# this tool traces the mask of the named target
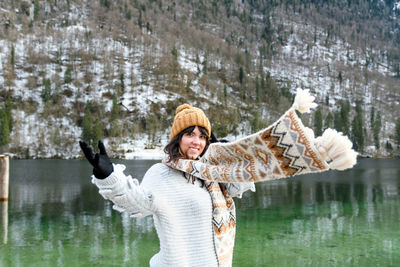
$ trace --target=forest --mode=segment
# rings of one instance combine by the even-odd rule
[[[399,156],[400,149],[400,1],[374,1],[226,0],[149,0],[98,0],[94,1],[74,0],[3,0],[0,5],[0,153],[8,153],[17,158],[78,157],[79,151],[76,140],[82,139],[92,143],[100,139],[107,139],[116,157],[136,148],[133,142],[144,142],[144,148],[161,147],[168,138],[169,130],[177,106],[185,102],[203,108],[212,122],[213,130],[217,136],[232,139],[260,130],[276,120],[291,105],[297,88],[309,89],[316,98],[319,106],[314,112],[301,116],[304,123],[319,135],[329,126],[350,136],[356,150],[363,156],[382,157]],[[126,149],[122,144],[131,144],[132,148]]]

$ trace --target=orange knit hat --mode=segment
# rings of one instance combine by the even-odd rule
[[[176,110],[176,114],[174,120],[171,130],[171,140],[182,131],[189,127],[194,126],[199,126],[204,127],[207,131],[209,137],[211,134],[211,126],[209,121],[202,110],[198,108],[190,106],[189,104],[185,104],[178,106]]]

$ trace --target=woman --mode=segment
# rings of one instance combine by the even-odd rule
[[[227,245],[217,244],[216,235],[223,234],[221,228],[216,227],[212,197],[210,190],[222,192],[226,198],[235,197],[241,197],[242,193],[250,189],[255,192],[254,183],[233,184],[206,182],[191,175],[168,166],[180,159],[196,160],[205,153],[210,143],[211,129],[210,122],[201,109],[185,104],[177,108],[171,131],[171,140],[164,150],[167,156],[163,163],[154,164],[146,173],[140,185],[137,180],[123,174],[125,166],[112,164],[107,155],[103,142],[99,142],[100,153],[95,155],[85,142],[79,142],[86,157],[93,166],[93,183],[99,187],[100,194],[105,198],[114,202],[116,210],[129,213],[134,217],[143,217],[149,215],[153,215],[155,225],[160,242],[160,252],[153,256],[150,261],[150,266],[232,266],[233,240],[229,240]],[[231,201],[230,210],[230,224],[235,223],[234,205]]]
[[[108,158],[103,144],[99,142],[100,154],[93,155],[92,150],[82,141],[81,147],[94,169],[93,183],[97,185],[105,198],[114,201],[116,210],[128,212],[135,217],[153,215],[155,225],[160,242],[160,252],[150,259],[150,266],[231,266],[235,236],[236,214],[232,197],[240,197],[243,192],[250,189],[254,191],[254,182],[273,180],[301,174],[322,172],[331,169],[343,170],[353,167],[356,163],[357,153],[353,150],[351,141],[345,136],[332,129],[326,129],[322,136],[315,138],[312,130],[304,126],[296,112],[309,112],[311,108],[315,108],[314,97],[306,90],[299,89],[292,107],[273,124],[265,129],[234,142],[224,144],[218,143],[209,145],[211,132],[210,122],[201,110],[185,104],[178,107],[171,131],[171,141],[165,148],[167,159],[151,167],[145,175],[141,184],[123,174],[124,166],[112,164]]]

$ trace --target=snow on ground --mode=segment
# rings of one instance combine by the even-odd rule
[[[127,153],[125,155],[125,159],[136,159],[155,160],[161,160],[165,157],[165,153],[164,153],[162,148],[158,148],[154,149],[144,149],[140,151],[133,152]]]
[[[198,68],[199,64],[198,64],[194,61],[190,59],[191,55],[191,54],[186,52],[185,50],[181,49],[180,51],[179,49],[179,54],[178,61],[180,65],[182,68],[187,70],[192,73],[196,73],[198,70]]]
[[[364,55],[361,50],[351,49],[351,45],[340,40],[330,41],[328,46],[319,42],[314,43],[310,40],[309,46],[296,40],[300,39],[295,33],[288,38],[288,42],[282,49],[280,54],[275,60],[273,66],[264,70],[271,72],[272,77],[278,81],[291,83],[292,94],[297,86],[306,89],[310,89],[317,97],[317,101],[323,101],[326,95],[334,95],[342,97],[343,88],[359,87],[363,86],[365,89],[365,93],[359,97],[364,98],[364,103],[369,104],[373,103],[373,94],[372,92],[377,85],[372,81],[369,85],[364,85],[359,82],[354,84],[353,77],[347,77],[346,73],[342,73],[343,81],[342,88],[339,88],[338,79],[339,72],[337,66],[359,67],[366,65],[367,58],[379,52],[368,50]],[[385,62],[379,64],[375,62],[367,67],[371,70],[373,66],[378,72],[385,76],[394,76],[393,72],[385,66]],[[295,29],[303,29],[294,31],[297,32],[308,31],[313,36],[314,28],[294,23],[293,25]],[[324,35],[324,31],[319,31],[318,35]]]
[[[394,10],[400,10],[400,1],[399,1],[395,3],[393,9]]]
[[[39,112],[32,114],[27,114],[23,111],[15,110],[14,119],[17,122],[11,136],[15,144],[22,149],[29,148],[29,154],[33,157],[53,157],[62,151],[62,157],[73,158],[81,155],[78,143],[81,134],[81,130],[74,121],[65,117],[61,119],[50,117],[44,121],[38,114],[43,108],[41,94],[42,86],[31,89],[27,88],[28,80],[34,76],[39,77],[38,72],[43,70],[47,79],[58,75],[62,79],[66,69],[66,63],[60,68],[59,64],[49,63],[30,72],[26,71],[25,61],[29,53],[35,52],[39,55],[46,50],[51,58],[58,54],[62,62],[68,63],[68,52],[81,49],[93,52],[97,58],[100,54],[105,57],[112,53],[120,54],[124,59],[122,68],[126,74],[132,75],[135,80],[125,75],[126,92],[121,100],[124,105],[130,109],[132,101],[140,108],[140,112],[145,115],[149,112],[150,102],[164,102],[179,96],[169,92],[156,92],[149,81],[145,84],[142,80],[145,75],[140,63],[149,48],[142,45],[134,47],[128,47],[122,43],[111,39],[102,40],[96,39],[92,40],[88,43],[81,43],[82,37],[88,31],[85,26],[78,24],[61,29],[62,40],[57,40],[44,34],[27,35],[23,38],[18,38],[14,44],[0,39],[0,68],[5,69],[12,45],[14,46],[17,66],[13,89],[14,96],[19,96],[23,102],[30,98],[39,104]],[[342,90],[332,78],[338,75],[335,64],[342,63],[350,67],[366,63],[366,57],[377,52],[368,50],[367,55],[362,55],[361,51],[351,49],[350,45],[339,40],[332,42],[327,46],[317,42],[308,46],[303,42],[298,42],[301,38],[295,34],[290,36],[287,45],[283,47],[281,53],[272,66],[265,70],[270,72],[272,77],[283,82],[291,82],[290,88],[294,90],[298,87],[308,88],[317,95],[320,101],[330,92],[336,94],[330,99],[330,105],[334,106]],[[149,145],[149,137],[145,135],[125,142],[120,140],[120,145],[114,149],[121,152],[120,156],[127,159],[162,159],[164,156],[163,147],[168,143],[167,134],[163,134],[162,140],[156,144]],[[115,84],[120,82],[118,75],[109,85],[102,82],[102,75],[107,72],[106,67],[100,60],[94,60],[89,67],[94,79],[91,85],[94,89],[84,92],[81,100],[85,102],[94,99],[100,100],[104,93],[110,92]],[[200,53],[197,59],[195,52],[180,47],[178,53],[178,61],[181,68],[193,74],[197,74],[202,71],[205,55]],[[209,99],[216,104],[218,100],[216,94],[211,99],[211,93],[199,84],[200,75],[195,75],[190,88],[198,95]],[[72,144],[66,144],[64,148],[45,146],[40,148],[40,154],[33,154],[44,140],[53,140],[58,138],[72,140]],[[313,36],[315,29],[310,26],[299,25],[294,23],[294,32],[308,32],[309,36]],[[373,95],[371,89],[377,84],[372,84],[365,89],[364,102],[368,104],[372,103]],[[385,65],[388,62],[380,62],[376,68],[382,75],[394,75]],[[63,85],[62,89],[69,89],[76,94],[81,93],[85,90],[73,84]],[[344,79],[342,88],[350,88],[356,86],[348,79]],[[108,112],[112,107],[112,101],[108,99],[102,99]],[[71,108],[75,97],[64,99],[66,107]],[[227,136],[227,140],[234,141],[241,137]],[[0,74],[0,85],[5,83],[4,76]],[[391,124],[384,127],[389,131],[395,126]],[[205,109],[210,108],[206,102],[201,107]],[[400,2],[396,2],[395,8],[400,9]],[[82,70],[78,70],[79,78],[83,75]],[[318,35],[324,35],[324,31],[319,31]],[[38,85],[44,82],[38,79]],[[216,60],[219,67],[221,61]],[[232,88],[227,88],[229,94]],[[151,51],[156,54],[160,51]]]
[[[121,139],[115,138],[104,139],[105,146],[110,148],[112,151],[109,153],[111,156],[125,159],[137,159],[156,160],[160,160],[164,158],[165,154],[163,150],[165,146],[169,141],[169,132],[165,131],[156,142],[151,141],[149,136],[146,134],[140,134],[134,138],[125,138]]]

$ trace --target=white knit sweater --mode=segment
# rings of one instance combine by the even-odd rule
[[[160,252],[153,256],[150,261],[150,266],[218,266],[213,238],[212,219],[212,204],[210,196],[205,187],[201,187],[200,181],[196,180],[194,184],[188,182],[183,176],[182,172],[173,169],[161,163],[152,166],[146,173],[140,185],[136,179],[124,175],[125,165],[114,165],[114,172],[104,180],[93,178],[93,183],[97,185],[102,196],[114,202],[114,208],[122,212],[128,212],[134,217],[142,217],[152,214],[160,243]],[[232,197],[241,197],[242,193],[249,189],[255,191],[254,183],[244,183],[242,184],[227,184],[227,188]]]

